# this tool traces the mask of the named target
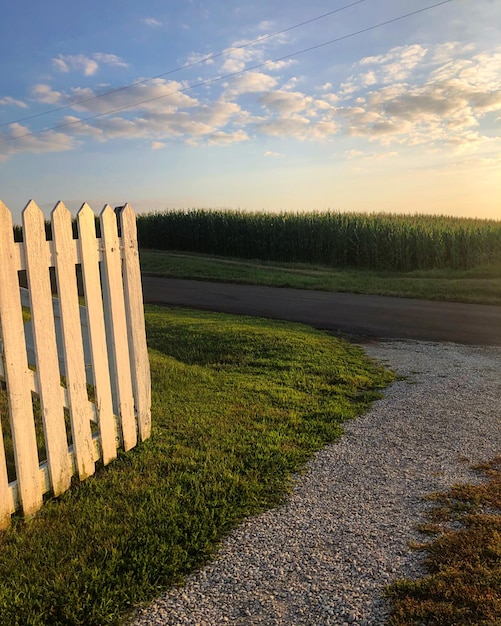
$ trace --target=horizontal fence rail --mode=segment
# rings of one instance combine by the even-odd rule
[[[2,386],[0,393],[0,528],[8,527],[13,512],[20,510],[26,515],[32,515],[42,506],[44,493],[59,495],[69,488],[73,475],[82,480],[95,473],[96,461],[107,464],[116,458],[118,447],[128,450],[149,437],[151,429],[151,391],[135,215],[129,204],[115,211],[107,204],[99,216],[100,237],[96,233],[96,216],[87,204],[83,205],[74,221],[64,204],[58,203],[51,214],[52,239],[47,241],[44,215],[32,200],[22,212],[22,242],[15,241],[11,213],[0,200],[0,379]]]

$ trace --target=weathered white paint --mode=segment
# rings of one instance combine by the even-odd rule
[[[147,439],[151,432],[151,391],[149,363],[147,349],[139,256],[137,241],[137,231],[135,215],[131,207],[127,203],[119,214],[123,249],[123,272],[125,303],[125,307],[127,314],[127,327],[129,335],[130,357],[130,365],[139,435],[141,440]]]
[[[129,450],[137,444],[137,437],[132,389],[127,326],[122,277],[122,263],[120,245],[120,241],[118,237],[116,214],[110,206],[106,205],[100,215],[101,227],[103,259],[103,268],[102,277],[105,308],[105,319],[109,341],[108,346],[111,352],[110,359],[115,380],[113,387],[117,406],[120,417],[124,449]]]
[[[26,268],[31,307],[36,358],[36,364],[39,387],[48,463],[53,491],[55,495],[61,494],[70,486],[71,470],[67,456],[68,445],[64,418],[63,397],[59,371],[50,279],[48,268],[50,264],[50,250],[45,234],[45,224],[42,212],[34,202],[30,201],[22,213]]]
[[[8,483],[3,440],[0,430],[0,528],[7,527],[12,512],[20,508],[29,516],[42,506],[42,494],[51,491],[57,495],[69,487],[72,475],[77,474],[82,479],[94,473],[97,459],[106,464],[115,459],[120,442],[126,451],[137,444],[137,431],[142,441],[149,436],[151,428],[150,408],[151,392],[134,213],[128,205],[119,215],[122,237],[118,236],[116,214],[108,205],[101,214],[101,238],[96,237],[94,212],[85,203],[77,215],[78,239],[73,239],[70,213],[62,203],[58,203],[52,213],[53,242],[46,241],[43,215],[35,203],[30,201],[23,212],[23,243],[14,243],[11,213],[0,201],[0,377],[6,382],[17,479]],[[40,394],[47,460],[38,459],[31,392]],[[75,264],[81,264],[86,308],[79,306]],[[67,445],[64,407],[69,410],[73,445]],[[55,267],[58,294],[55,299],[51,291],[49,267]],[[18,272],[22,268],[27,270],[28,290],[19,289]],[[25,331],[22,318],[22,304],[30,306],[32,318]],[[96,405],[89,402],[86,385],[93,383]],[[91,434],[91,421],[98,422],[98,433]],[[29,369],[28,361],[35,363],[35,370]]]
[[[16,245],[13,238],[12,217],[6,206],[0,200],[0,326],[3,346],[2,350],[3,370],[2,376],[6,382],[9,396],[9,416],[14,449],[19,497],[24,512],[29,515],[34,513],[42,504],[42,492],[38,470],[39,465],[30,385],[27,382],[29,372],[26,357],[26,352],[23,346],[24,339],[22,311],[19,295],[18,266],[16,255]],[[9,523],[13,505],[10,488],[8,488],[4,449],[2,439],[0,451],[0,527],[4,528]]]
[[[75,241],[72,236],[71,214],[61,201],[52,212],[52,231],[58,293],[60,308],[67,391],[74,449],[78,474],[81,480],[95,473],[92,444],[92,435],[90,425],[93,416],[89,411],[82,335],[80,321],[78,293],[75,268],[77,259]]]
[[[110,373],[104,317],[103,302],[100,280],[99,262],[100,256],[100,240],[96,240],[96,229],[94,213],[88,204],[84,203],[77,215],[79,238],[80,256],[86,303],[88,330],[94,389],[96,398],[97,420],[99,427],[103,464],[107,464],[116,458],[118,441],[117,434],[117,425],[113,409]]]

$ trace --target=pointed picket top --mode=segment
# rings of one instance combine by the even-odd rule
[[[122,209],[120,211],[121,216],[123,221],[127,220],[130,223],[134,222],[134,225],[136,220],[136,215],[134,210],[133,209],[130,204],[126,203]]]
[[[12,219],[10,211],[6,205],[0,199],[0,214],[3,220],[7,214],[12,222]]]
[[[86,238],[91,239],[96,239],[96,216],[93,210],[88,203],[84,202],[77,213],[77,220],[79,236],[80,240],[82,236],[82,232],[84,229]]]
[[[51,222],[53,246],[54,251],[56,251],[72,242],[73,238],[72,225],[72,214],[62,201],[58,201],[51,213]],[[69,259],[66,263],[70,264]]]
[[[99,216],[103,225],[101,236],[104,236],[105,232],[112,237],[118,237],[117,219],[116,214],[109,204],[105,204]],[[106,227],[103,226],[106,224]]]
[[[55,216],[60,218],[64,220],[69,218],[71,222],[71,213],[64,203],[62,201],[58,201],[55,206],[51,213],[51,217]]]
[[[108,215],[112,214],[111,215],[115,216],[115,212],[112,207],[108,204],[105,204],[100,214],[100,217],[103,217],[109,219]]]
[[[84,217],[82,218],[88,217],[89,213],[91,215],[94,220],[95,216],[94,212],[88,203],[84,202],[77,213],[77,217]]]
[[[31,199],[26,205],[22,212],[22,217],[32,215],[40,216],[38,215],[41,215],[43,219],[43,213],[34,200]]]
[[[12,218],[11,212],[5,204],[0,200],[0,224],[5,232],[11,232],[13,227]]]

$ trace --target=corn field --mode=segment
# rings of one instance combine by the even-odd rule
[[[139,247],[150,249],[188,251],[214,255],[282,262],[313,263],[336,267],[350,267],[383,270],[407,271],[429,269],[468,269],[480,265],[501,264],[501,221],[421,215],[339,213],[341,212],[273,213],[198,209],[187,211],[176,210],[139,215],[137,220]]]

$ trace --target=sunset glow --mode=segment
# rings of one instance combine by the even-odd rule
[[[501,219],[501,4],[493,0],[436,2],[393,0],[287,2],[239,2],[187,0],[173,3],[146,0],[141,3],[103,2],[39,4],[32,1],[30,10],[17,2],[6,6],[0,27],[3,69],[0,97],[0,197],[17,215],[31,197],[48,212],[61,199],[74,211],[86,200],[98,211],[104,204],[130,203],[139,212],[172,208],[219,207],[249,210],[314,210],[415,212]]]

